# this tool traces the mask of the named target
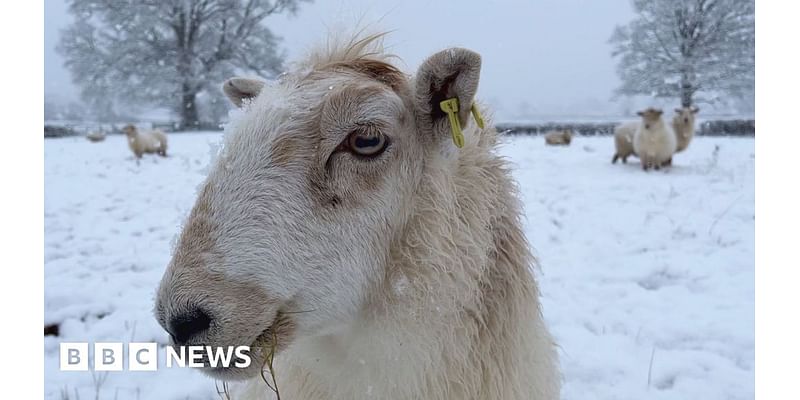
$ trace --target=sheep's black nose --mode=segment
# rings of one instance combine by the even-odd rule
[[[168,323],[167,329],[176,344],[184,344],[192,337],[201,333],[207,330],[211,323],[211,317],[202,310],[198,308],[185,313],[180,314],[170,319]]]

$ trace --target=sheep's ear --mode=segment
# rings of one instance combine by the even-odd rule
[[[675,113],[680,114],[682,111],[682,109],[680,108],[676,108],[674,109]]]
[[[643,118],[644,114],[644,111],[639,111],[636,113],[638,116],[642,116]]]
[[[437,53],[426,59],[418,69],[415,80],[415,95],[414,102],[417,124],[421,132],[428,134],[438,140],[451,137],[451,128],[447,113],[441,109],[440,102],[450,99],[458,99],[458,110],[456,114],[460,123],[461,127],[465,127],[469,120],[470,112],[479,83],[481,63],[481,58],[479,54],[469,50],[460,48],[452,48]]]
[[[691,111],[693,114],[696,114],[701,110],[697,107],[693,107],[692,106]]]
[[[653,110],[653,113],[657,116],[661,116],[663,113],[664,112],[660,109],[657,109]]]
[[[227,80],[223,85],[223,91],[233,104],[240,108],[244,101],[256,97],[260,92],[264,86],[264,82],[259,80],[247,78],[234,77]]]

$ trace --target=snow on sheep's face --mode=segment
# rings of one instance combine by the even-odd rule
[[[452,144],[445,114],[431,106],[441,99],[455,96],[470,105],[477,87],[480,56],[467,50],[451,49],[433,56],[420,68],[416,82],[383,61],[360,59],[325,64],[303,72],[287,74],[272,84],[234,77],[222,88],[241,111],[228,128],[223,148],[197,197],[157,293],[156,317],[177,345],[251,346],[254,360],[249,368],[205,368],[208,373],[221,379],[240,379],[258,375],[267,355],[258,349],[274,346],[279,352],[293,345],[301,346],[303,337],[343,334],[367,309],[369,303],[382,293],[392,242],[398,239],[413,208],[414,198],[427,157],[441,157],[440,143]],[[464,121],[470,110],[465,106],[458,116]]]

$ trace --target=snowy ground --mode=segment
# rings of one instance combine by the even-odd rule
[[[526,231],[542,266],[537,272],[542,289],[545,317],[560,346],[564,399],[754,399],[754,143],[753,139],[697,138],[686,152],[676,156],[672,170],[645,173],[635,164],[611,165],[612,138],[576,138],[568,148],[545,147],[542,137],[510,138],[502,151],[514,162],[527,210]],[[45,396],[49,399],[217,399],[214,382],[193,370],[173,368],[150,372],[58,372],[58,342],[142,341],[166,343],[167,337],[152,317],[154,290],[169,259],[171,244],[190,206],[209,160],[211,145],[220,141],[220,133],[170,135],[170,158],[147,157],[137,166],[120,135],[94,145],[81,138],[45,140],[45,325],[59,323],[60,337],[45,336]]]

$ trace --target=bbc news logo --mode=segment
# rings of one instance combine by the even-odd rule
[[[99,342],[93,344],[92,355],[89,351],[89,343],[82,342],[60,343],[60,371],[88,371],[90,368],[97,371],[120,371],[124,370],[125,347],[127,348],[127,371],[154,371],[158,370],[159,348],[157,343],[129,343],[125,346],[123,343]],[[177,349],[167,346],[165,350],[165,366],[169,368],[176,367],[201,368],[207,366],[228,368],[232,366],[238,368],[247,368],[251,363],[250,350],[249,346],[233,346],[223,347],[201,346],[182,346]]]

